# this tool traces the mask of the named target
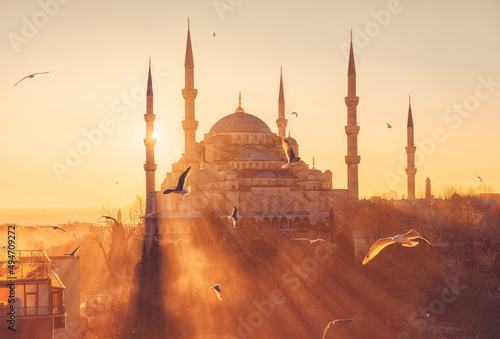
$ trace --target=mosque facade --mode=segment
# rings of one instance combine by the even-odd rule
[[[240,97],[235,112],[227,115],[216,122],[200,141],[195,140],[198,123],[195,114],[195,101],[197,93],[194,82],[194,63],[190,32],[188,27],[185,62],[185,88],[181,90],[185,101],[185,116],[182,122],[185,139],[185,149],[180,159],[172,165],[172,171],[167,173],[161,184],[161,191],[155,191],[155,176],[156,166],[154,152],[156,141],[153,137],[155,116],[153,109],[153,93],[150,64],[148,80],[146,120],[146,160],[144,167],[146,174],[146,188],[145,239],[177,238],[190,233],[194,225],[202,219],[203,214],[208,212],[223,219],[231,214],[233,207],[238,207],[238,229],[253,225],[261,228],[278,229],[286,233],[306,228],[313,224],[325,222],[331,211],[338,215],[350,201],[358,201],[358,178],[357,167],[360,161],[357,151],[357,136],[359,129],[356,120],[356,107],[359,99],[356,95],[354,60],[351,40],[348,73],[348,95],[346,99],[348,122],[346,129],[348,140],[348,154],[345,159],[348,166],[348,189],[333,189],[333,175],[331,171],[321,171],[305,162],[288,168],[281,167],[288,162],[282,146],[282,138],[286,138],[292,147],[296,156],[300,156],[299,145],[295,139],[286,134],[285,99],[281,74],[278,98],[277,134],[259,117],[244,111]],[[185,185],[191,186],[191,194],[184,196],[177,194],[163,194],[164,189],[176,187],[179,176],[190,166],[194,167]]]

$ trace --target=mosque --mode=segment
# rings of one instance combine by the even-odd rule
[[[278,229],[285,233],[298,229],[308,228],[312,224],[326,221],[331,211],[340,215],[344,207],[358,200],[358,165],[360,161],[357,148],[357,137],[360,128],[357,123],[356,109],[359,99],[356,95],[356,76],[352,42],[350,48],[348,71],[348,94],[345,100],[347,108],[347,124],[345,128],[347,136],[347,154],[345,161],[347,165],[348,189],[333,189],[333,173],[328,170],[323,172],[305,163],[287,168],[281,168],[288,161],[282,146],[282,137],[286,138],[292,147],[296,156],[300,156],[298,143],[290,134],[286,135],[285,100],[282,75],[280,75],[278,101],[277,134],[258,116],[246,112],[242,106],[240,93],[239,103],[234,113],[228,114],[215,123],[201,141],[196,141],[196,132],[198,125],[195,114],[195,100],[197,96],[194,79],[194,63],[190,32],[188,26],[185,62],[185,88],[181,90],[185,103],[185,115],[182,123],[185,139],[185,151],[161,183],[161,191],[155,191],[155,175],[156,167],[154,149],[156,141],[153,137],[155,116],[153,109],[153,91],[150,64],[149,69],[145,120],[146,124],[146,160],[144,167],[146,174],[146,188],[145,239],[149,242],[153,237],[174,239],[190,233],[193,226],[200,222],[203,214],[208,211],[219,217],[229,216],[234,206],[238,207],[239,217],[238,229],[244,229],[251,224],[261,228]],[[179,176],[190,166],[194,166],[186,184],[192,187],[191,194],[184,196],[173,194],[163,195],[163,190],[176,187]]]

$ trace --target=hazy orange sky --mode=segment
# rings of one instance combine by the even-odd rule
[[[310,164],[314,154],[317,168],[334,172],[334,188],[346,188],[346,107],[344,101],[347,91],[347,46],[352,28],[357,76],[359,138],[359,196],[379,195],[392,189],[406,194],[405,156],[408,97],[411,93],[417,152],[416,196],[424,189],[426,176],[431,178],[434,194],[446,185],[474,186],[480,184],[476,174],[497,191],[500,187],[500,132],[500,1],[431,1],[427,0],[375,1],[308,1],[221,0],[163,1],[32,0],[0,2],[1,39],[0,44],[0,139],[0,207],[16,207],[129,205],[137,194],[144,194],[145,87],[149,54],[153,65],[157,142],[156,153],[158,186],[182,154],[184,143],[181,121],[184,115],[184,103],[181,93],[184,83],[184,63],[187,27],[186,16],[190,17],[195,66],[196,110],[198,142],[217,120],[235,110],[240,89],[245,111],[260,117],[277,133],[279,70],[282,64],[288,129],[300,145],[300,156]],[[31,73],[51,71],[12,87],[19,79]],[[298,118],[288,115],[298,111]]]

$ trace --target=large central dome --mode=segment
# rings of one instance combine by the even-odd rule
[[[238,132],[248,132],[269,133],[273,133],[264,121],[254,115],[242,112],[237,112],[226,116],[217,121],[212,127],[209,132],[210,133]]]

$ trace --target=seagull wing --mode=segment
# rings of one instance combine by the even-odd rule
[[[282,141],[282,146],[284,150],[287,157],[289,163],[290,163],[295,159],[295,155],[292,148],[287,140],[283,136]]]
[[[76,254],[79,250],[81,246],[80,244],[70,255],[75,256]]]
[[[181,175],[179,178],[178,183],[178,184],[175,190],[182,191],[184,188],[185,182],[191,172],[192,168],[192,166],[189,166]]]
[[[237,208],[235,207],[233,207],[232,216],[233,219],[237,220]]]
[[[46,74],[51,72],[49,71],[47,72],[39,72],[31,74],[29,77],[34,76],[38,74]]]
[[[64,231],[62,232],[69,233],[67,231],[60,227],[56,227],[53,229]]]
[[[418,232],[412,229],[411,230],[404,234],[403,236],[410,240],[413,239],[419,238],[421,239],[429,245],[432,246],[434,246]]]
[[[113,220],[118,227],[119,225],[116,219],[112,217],[108,217],[107,219]]]
[[[12,86],[15,86],[23,80],[29,77],[30,76],[26,76],[21,79],[15,84]]]
[[[330,324],[328,324],[324,330],[323,333],[322,339],[324,339],[328,330],[330,326]]]
[[[299,240],[312,241],[310,239],[304,238],[293,238],[290,240]]]
[[[392,239],[392,237],[388,237],[386,238],[382,238],[376,241],[371,247],[365,257],[362,263],[364,265],[366,264],[372,259],[382,250],[389,245],[395,243]]]

